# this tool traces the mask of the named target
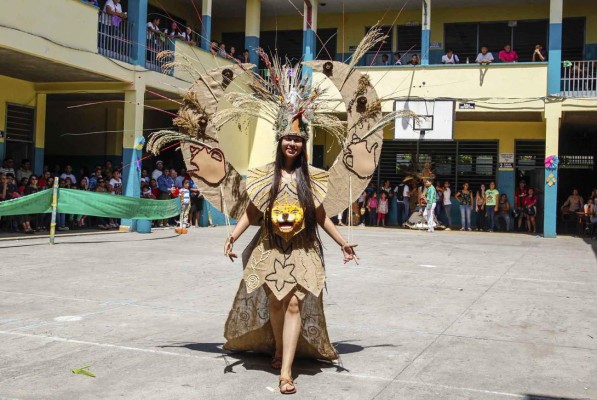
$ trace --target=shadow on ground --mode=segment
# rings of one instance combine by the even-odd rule
[[[216,354],[220,354],[219,357],[223,358],[226,364],[223,373],[236,373],[235,367],[241,366],[248,370],[257,370],[267,372],[278,375],[278,371],[271,368],[271,355],[248,352],[228,352],[222,349],[224,343],[174,343],[176,344],[157,346],[161,348],[185,348],[194,351]],[[342,366],[342,355],[354,353],[362,351],[367,348],[384,347],[396,347],[395,345],[389,344],[366,346],[362,346],[345,341],[332,343],[340,355],[339,360],[334,363],[326,361],[302,358],[297,358],[293,365],[293,371],[299,374],[311,376],[321,372],[325,369],[333,368],[338,372],[351,372]]]

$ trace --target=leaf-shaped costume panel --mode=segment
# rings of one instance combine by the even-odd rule
[[[205,198],[220,211],[233,218],[239,218],[244,212],[248,203],[243,178],[227,160],[224,153],[220,147],[217,131],[214,126],[213,118],[226,90],[236,78],[245,73],[251,74],[252,64],[236,64],[216,68],[201,76],[183,96],[183,104],[173,122],[179,128],[180,132],[161,131],[153,134],[148,145],[149,150],[158,150],[165,144],[170,141],[180,140],[182,153],[188,173]]]
[[[342,150],[329,171],[329,186],[328,195],[324,201],[324,207],[328,215],[335,215],[348,207],[348,201],[351,195],[353,200],[357,199],[367,186],[375,171],[380,155],[383,142],[383,123],[381,104],[368,76],[363,74],[340,62],[324,61],[313,61],[305,64],[312,67],[314,72],[321,72],[329,79],[340,92],[345,103],[347,114],[347,133],[342,144]]]

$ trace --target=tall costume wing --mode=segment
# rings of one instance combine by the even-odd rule
[[[329,181],[327,195],[323,203],[327,215],[335,215],[347,208],[351,194],[354,202],[358,198],[367,186],[375,171],[380,156],[383,140],[383,126],[388,117],[382,117],[381,103],[367,75],[355,70],[349,65],[333,61],[316,61],[305,63],[316,72],[320,72],[333,82],[340,92],[345,103],[347,112],[347,133],[340,153],[329,171]]]
[[[153,134],[147,147],[154,151],[158,150],[165,142],[177,140],[181,141],[181,149],[187,170],[196,185],[207,200],[219,210],[230,217],[238,219],[245,212],[248,201],[244,179],[226,159],[224,152],[221,150],[217,133],[212,120],[218,105],[226,89],[236,77],[251,70],[254,66],[250,64],[237,64],[218,67],[201,76],[183,96],[183,104],[173,122],[179,128],[180,132],[161,131]]]

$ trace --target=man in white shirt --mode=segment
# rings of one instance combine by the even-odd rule
[[[396,52],[398,53],[394,53],[394,65],[402,65],[401,58],[401,57],[400,53]]]
[[[16,172],[16,178],[19,183],[23,178],[25,178],[29,179],[29,177],[34,173],[31,169],[31,164],[30,160],[24,158],[21,162],[21,166]]]
[[[457,55],[453,53],[454,52],[450,49],[449,49],[446,54],[442,56],[442,61],[441,59],[442,64],[457,64],[459,63],[459,59]]]
[[[163,162],[161,160],[157,160],[155,166],[156,164],[156,168],[153,171],[151,177],[157,181],[158,178],[162,175],[164,166]]]
[[[451,192],[450,185],[448,181],[444,182],[443,194],[444,192],[443,201],[443,206],[448,222],[446,229],[447,230],[451,230],[450,225],[451,227]]]
[[[494,58],[491,52],[488,51],[488,47],[486,46],[481,46],[481,51],[478,55],[476,59],[476,63],[483,65],[489,64],[493,62]]]
[[[73,185],[77,183],[77,179],[76,178],[72,172],[72,167],[69,165],[67,165],[65,169],[65,172],[60,175],[60,179],[63,179],[70,178],[71,182]]]

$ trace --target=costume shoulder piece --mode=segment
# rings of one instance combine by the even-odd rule
[[[246,185],[247,194],[250,200],[261,212],[265,212],[269,204],[269,196],[273,182],[274,172],[274,163],[270,163],[261,167],[250,169],[247,174]],[[328,179],[329,175],[326,171],[310,166],[309,171],[314,202],[316,207],[323,203],[327,193]],[[280,189],[278,193],[278,198],[285,198],[298,200],[298,195],[295,181],[286,182],[281,180],[280,185]]]

